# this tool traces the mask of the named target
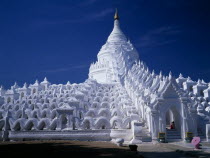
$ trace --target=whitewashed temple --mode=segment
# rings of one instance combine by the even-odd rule
[[[176,79],[170,72],[168,76],[164,76],[161,72],[157,74],[149,69],[139,58],[138,52],[120,29],[119,17],[116,11],[114,18],[114,27],[106,42],[102,47],[97,56],[98,60],[90,65],[89,74],[89,78],[83,83],[77,84],[68,82],[65,84],[51,84],[46,78],[41,82],[36,80],[34,84],[24,84],[22,88],[15,83],[11,88],[7,90],[0,88],[0,140],[27,140],[50,139],[87,140],[96,140],[109,141],[117,138],[121,138],[131,143],[138,143],[158,140],[158,133],[166,133],[167,140],[176,141],[185,140],[186,136],[186,132],[192,132],[194,136],[199,136],[203,139],[210,140],[210,83],[206,83],[202,80],[194,81],[189,77],[186,78],[181,75]],[[175,121],[175,130],[170,130],[170,122]]]

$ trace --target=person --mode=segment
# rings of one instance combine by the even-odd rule
[[[170,129],[175,129],[175,125],[174,121],[173,121],[170,126]]]

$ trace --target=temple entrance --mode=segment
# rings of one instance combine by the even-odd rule
[[[68,130],[72,130],[72,123],[73,111],[74,109],[67,104],[63,104],[62,106],[56,109],[59,120],[58,124],[58,128],[56,129],[60,130],[64,130],[62,129]]]
[[[24,93],[22,91],[21,96],[22,99],[24,97]]]
[[[89,120],[86,120],[84,123],[84,129],[90,129],[90,124]]]
[[[166,113],[166,127],[167,129],[171,129],[171,125],[173,121],[174,123],[174,129],[175,127],[174,116],[172,111],[169,109]]]
[[[166,124],[166,129],[167,139],[170,140],[176,140],[181,139],[181,134],[180,134],[181,129],[180,120],[181,116],[179,112],[177,110],[175,106],[173,106],[169,108],[165,114]]]
[[[175,106],[173,106],[169,108],[166,113],[166,128],[169,129],[176,129],[174,130],[180,131],[180,115]]]
[[[11,98],[9,96],[7,99],[7,103],[10,103],[11,102]]]
[[[63,129],[67,128],[67,124],[68,122],[67,117],[64,113],[61,117],[61,129]]]

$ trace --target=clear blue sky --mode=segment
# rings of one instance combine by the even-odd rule
[[[113,27],[113,14],[116,7],[119,11],[121,27],[124,33],[128,36],[139,52],[140,59],[146,62],[146,64],[158,74],[161,69],[165,75],[171,70],[173,74],[177,76],[181,72],[185,77],[189,76],[196,81],[199,77],[210,83],[210,0],[82,0],[59,0],[55,1],[51,0],[47,1],[43,0],[0,0],[0,84],[7,88],[14,84],[15,80],[21,87],[24,82],[33,83],[37,78],[40,82],[46,76],[51,83],[66,83],[67,81],[79,83],[84,81],[88,76],[89,66],[91,62],[96,61],[96,56],[101,47],[105,42]]]

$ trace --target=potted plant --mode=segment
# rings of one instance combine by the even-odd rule
[[[165,137],[165,133],[163,132],[159,132],[158,135],[158,142],[163,143],[167,142],[166,141]]]
[[[129,147],[131,151],[137,151],[138,146],[135,144],[130,144]]]
[[[193,138],[193,133],[191,132],[186,132],[186,136],[185,139],[187,143],[191,143],[191,142]]]

